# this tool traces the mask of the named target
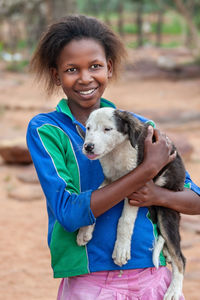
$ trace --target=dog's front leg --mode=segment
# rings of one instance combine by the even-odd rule
[[[83,246],[87,244],[92,238],[92,235],[94,230],[95,224],[87,226],[85,226],[81,227],[78,232],[77,237],[77,243],[79,246]]]
[[[138,208],[133,206],[129,206],[128,199],[126,199],[125,198],[123,211],[118,223],[117,234],[117,240],[116,240],[112,257],[114,261],[117,265],[121,266],[127,263],[131,256],[131,242],[134,225],[137,216]]]

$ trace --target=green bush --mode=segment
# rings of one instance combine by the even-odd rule
[[[132,41],[130,42],[125,45],[129,48],[133,49],[137,48],[137,41]]]
[[[4,43],[0,42],[0,52],[4,51],[3,50],[3,44]]]
[[[181,44],[181,43],[177,41],[173,41],[166,43],[162,43],[161,46],[163,48],[176,48],[182,45]]]
[[[14,61],[7,64],[6,68],[8,71],[15,72],[24,72],[26,69],[29,63],[29,61],[25,60],[21,60],[23,61]]]
[[[17,48],[18,50],[22,50],[27,48],[27,41],[25,40],[19,40],[17,44]]]
[[[133,24],[125,24],[123,28],[124,33],[131,34],[136,34],[138,32],[137,25]]]

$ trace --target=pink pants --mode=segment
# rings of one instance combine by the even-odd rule
[[[171,281],[171,272],[165,267],[161,267],[157,270],[156,268],[138,269],[134,270],[97,272],[85,275],[67,278],[63,278],[59,288],[57,300],[137,300],[163,300],[163,297]],[[183,295],[179,300],[184,300]]]

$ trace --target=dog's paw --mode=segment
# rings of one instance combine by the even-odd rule
[[[80,246],[84,246],[92,239],[92,235],[94,227],[93,225],[89,226],[85,226],[80,228],[77,235],[77,244]]]
[[[123,243],[117,240],[115,244],[114,250],[112,255],[112,259],[113,259],[115,264],[119,266],[125,265],[127,263],[131,256],[130,253],[130,244],[128,243]]]
[[[173,279],[165,295],[164,296],[163,300],[179,300],[182,294],[182,283],[181,281],[179,282],[180,281],[174,282]]]
[[[171,289],[169,288],[164,296],[163,300],[179,300],[182,294],[182,293],[179,292],[173,289]]]

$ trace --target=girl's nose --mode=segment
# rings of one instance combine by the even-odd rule
[[[81,72],[80,71],[79,83],[86,84],[90,83],[93,79],[92,78],[91,74],[90,74],[89,70],[85,70]]]

